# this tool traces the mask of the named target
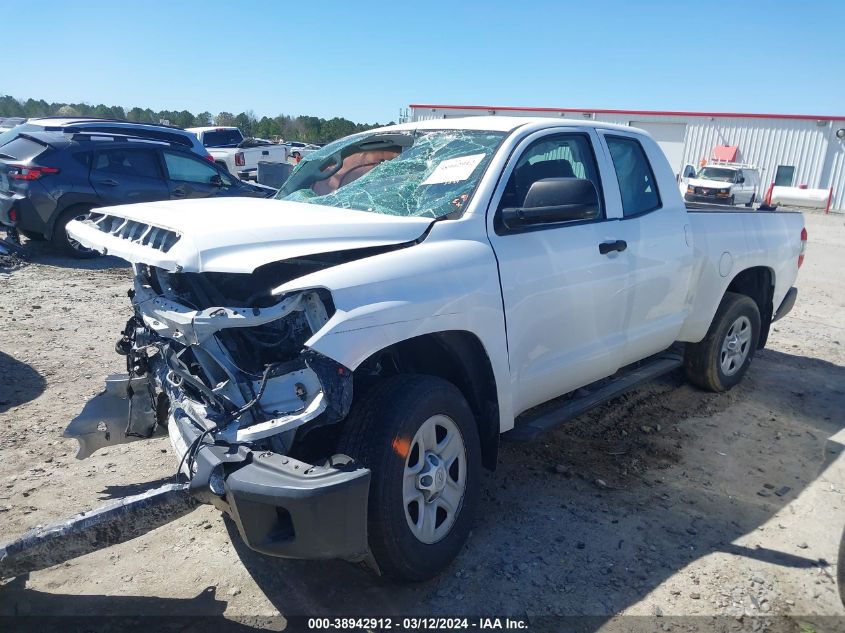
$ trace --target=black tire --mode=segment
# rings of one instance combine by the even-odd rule
[[[69,239],[65,229],[66,225],[72,220],[76,218],[84,215],[90,211],[91,207],[83,205],[75,205],[63,211],[58,217],[54,226],[51,242],[55,249],[66,255],[79,259],[91,259],[99,256],[99,252],[79,246],[75,247]]]
[[[368,537],[371,551],[382,573],[398,580],[416,582],[433,577],[446,567],[459,553],[470,532],[480,493],[481,463],[480,442],[474,416],[461,392],[451,383],[433,376],[407,374],[387,378],[372,388],[353,408],[341,434],[338,451],[347,454],[372,470],[368,509]],[[440,540],[429,544],[419,540],[412,531],[407,520],[402,484],[407,460],[412,458],[414,437],[422,424],[437,414],[448,416],[456,425],[464,442],[466,474],[464,494],[450,529]]]
[[[838,589],[841,603],[845,606],[845,528],[843,531],[840,542],[838,555],[837,576]]]
[[[752,194],[751,198],[749,201],[745,206],[749,208],[753,207],[754,201],[755,203],[756,194]]]
[[[18,228],[18,232],[29,240],[34,241],[45,241],[46,239],[44,235],[39,232],[35,232],[24,229]]]
[[[728,200],[728,205],[733,206],[735,205],[735,196],[730,196]]]
[[[730,389],[740,382],[752,360],[759,340],[761,321],[757,304],[748,296],[731,292],[727,292],[718,308],[707,334],[701,342],[693,344],[687,344],[685,354],[685,373],[690,382],[703,389],[716,392],[722,392]],[[723,368],[723,347],[730,329],[742,317],[746,318],[751,331],[746,343],[744,359],[727,373]]]

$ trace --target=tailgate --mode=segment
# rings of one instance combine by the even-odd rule
[[[252,148],[247,148],[240,150],[244,153],[245,165],[246,168],[257,168],[258,162],[264,161],[271,162],[284,162],[286,158],[285,151],[283,147],[279,145],[268,145],[266,146],[260,146]]]

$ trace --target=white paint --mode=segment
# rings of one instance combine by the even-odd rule
[[[110,208],[104,212],[175,230],[182,237],[168,254],[102,233],[90,225],[73,221],[68,231],[86,246],[104,249],[133,261],[190,271],[250,272],[262,264],[317,253],[412,241],[431,230],[419,244],[327,268],[288,282],[273,290],[277,296],[318,287],[330,290],[336,312],[305,344],[353,370],[372,354],[396,342],[434,332],[459,331],[475,335],[490,360],[496,382],[502,431],[512,428],[515,416],[528,408],[616,372],[619,367],[661,351],[677,340],[695,342],[703,338],[732,277],[719,274],[722,252],[732,252],[734,274],[753,266],[766,266],[775,274],[774,306],[778,306],[796,278],[802,216],[794,213],[688,213],[679,193],[673,171],[654,139],[631,128],[593,122],[490,117],[403,125],[387,129],[512,129],[492,158],[462,218],[432,223],[430,219],[394,216],[280,201],[236,198],[156,203]],[[494,213],[513,168],[530,140],[566,131],[587,134],[594,146],[605,198],[606,220],[506,235],[495,233]],[[623,218],[619,187],[604,138],[605,134],[634,136],[641,143],[651,163],[663,206],[639,217]],[[626,250],[600,255],[600,242],[624,239]]]
[[[771,200],[773,204],[778,204],[786,206],[795,206],[805,208],[825,209],[827,205],[830,194],[829,190],[823,189],[803,189],[796,187],[785,187],[777,186],[773,188]]]

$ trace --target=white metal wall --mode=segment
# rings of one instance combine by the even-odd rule
[[[753,164],[761,170],[761,183],[758,199],[762,198],[774,178],[778,164],[795,166],[794,186],[806,185],[810,188],[833,188],[831,211],[845,213],[845,139],[836,138],[836,130],[845,128],[845,120],[825,121],[801,119],[693,116],[685,115],[594,113],[588,111],[559,113],[527,110],[500,110],[445,108],[411,108],[413,121],[490,114],[534,117],[539,116],[602,121],[630,126],[631,121],[677,123],[686,124],[684,162],[697,166],[702,158],[709,159],[716,144],[738,146],[738,160]]]

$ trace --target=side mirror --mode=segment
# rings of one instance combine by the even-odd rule
[[[742,176],[740,176],[737,181],[739,184],[743,184],[745,182],[745,178]]]
[[[223,187],[225,184],[221,175],[217,174],[216,174],[212,176],[211,177],[209,182],[214,186],[221,187]]]
[[[502,222],[508,229],[516,229],[524,226],[550,224],[571,221],[595,219],[600,213],[598,194],[594,184],[589,179],[569,178],[546,178],[532,184],[526,196],[522,208],[502,208]]]

